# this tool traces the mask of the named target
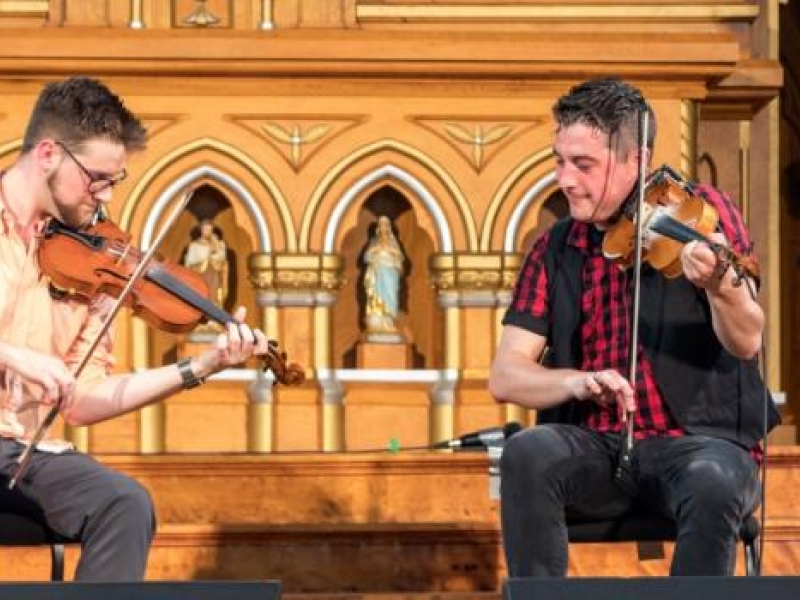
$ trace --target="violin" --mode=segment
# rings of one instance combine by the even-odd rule
[[[58,299],[67,297],[87,301],[102,293],[119,298],[144,254],[131,243],[131,236],[110,221],[102,219],[82,232],[73,229],[52,218],[42,232],[37,251],[37,257],[41,270],[50,280],[51,295]],[[224,325],[236,322],[233,317],[208,299],[209,289],[200,274],[174,262],[157,256],[147,265],[144,275],[135,282],[124,303],[138,316],[157,329],[173,333],[184,333],[192,330],[200,323],[209,319]],[[264,369],[272,371],[276,382],[288,385],[299,385],[306,379],[302,367],[295,363],[287,364],[285,352],[281,351],[276,341],[270,339]]]
[[[717,209],[694,192],[694,186],[665,164],[653,173],[646,181],[643,214],[642,262],[648,262],[670,279],[682,274],[680,255],[683,245],[692,241],[704,242],[716,253],[721,261],[732,266],[736,275],[734,285],[740,284],[744,276],[759,279],[759,266],[752,256],[740,254],[727,246],[712,241],[708,236],[716,230],[719,219]],[[603,254],[613,260],[623,269],[630,267],[634,261],[635,225],[635,203],[629,202],[623,206],[619,220],[606,232],[603,242]]]

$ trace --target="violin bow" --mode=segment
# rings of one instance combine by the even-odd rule
[[[647,142],[650,125],[650,113],[648,105],[644,102],[640,112],[640,132],[639,174],[637,186],[637,205],[635,213],[634,257],[633,268],[634,276],[632,306],[630,318],[630,341],[628,361],[628,380],[635,393],[636,386],[638,355],[638,334],[640,303],[640,297],[644,224],[643,208],[645,203],[647,168]],[[626,419],[620,441],[620,447],[617,465],[614,474],[614,479],[621,488],[631,494],[636,492],[631,472],[635,411],[626,411]]]
[[[183,195],[159,232],[150,248],[143,255],[105,319],[100,330],[90,345],[73,374],[76,379],[80,376],[97,347],[137,282],[144,276],[154,255],[168,232],[172,227],[188,204],[194,192],[193,188],[189,189]],[[37,429],[26,447],[17,460],[18,465],[8,484],[8,490],[13,489],[26,471],[29,465],[32,455],[59,413],[63,399],[59,399],[50,409],[45,418]]]

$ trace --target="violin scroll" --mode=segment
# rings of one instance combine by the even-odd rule
[[[744,276],[759,278],[758,265],[753,257],[736,253],[730,248],[712,241],[708,238],[717,228],[719,215],[715,207],[695,193],[693,185],[684,179],[665,164],[648,179],[645,192],[645,202],[642,208],[643,237],[642,259],[670,279],[682,274],[681,252],[683,245],[691,241],[698,241],[707,244],[723,261],[732,265],[736,274],[735,285],[739,285]],[[605,234],[603,241],[603,252],[606,257],[616,261],[620,268],[625,269],[631,266],[634,260],[635,210],[633,203],[628,203],[622,210],[620,218]]]
[[[264,356],[265,366],[265,370],[270,370],[275,377],[275,382],[290,386],[296,386],[302,384],[305,380],[305,374],[303,369],[298,363],[287,363],[287,354],[279,348],[277,340],[268,340],[268,353]]]

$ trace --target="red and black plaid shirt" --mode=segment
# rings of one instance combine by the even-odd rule
[[[632,277],[602,255],[602,235],[593,226],[573,221],[566,242],[578,249],[583,255],[580,340],[583,353],[580,369],[587,371],[614,369],[626,376],[629,368],[628,363],[630,314],[632,299]],[[511,304],[504,322],[523,327],[541,335],[548,331],[550,306],[547,294],[548,284],[544,260],[549,233],[538,239],[523,265]],[[636,439],[656,436],[678,436],[684,433],[669,412],[655,379],[651,360],[640,345],[638,349],[636,383],[637,408],[634,425]],[[698,186],[695,191],[719,211],[719,227],[737,253],[748,253],[753,249],[740,215],[727,196],[708,186]],[[621,431],[616,406],[605,407],[591,403],[584,424],[597,431],[610,432]]]

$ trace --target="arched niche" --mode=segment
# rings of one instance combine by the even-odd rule
[[[509,254],[520,250],[522,237],[538,223],[538,211],[543,200],[558,188],[554,170],[555,162],[550,145],[533,153],[515,167],[498,187],[488,206],[482,222],[480,248],[482,252],[501,251]]]
[[[221,307],[229,314],[236,307],[242,305],[246,307],[250,319],[258,319],[259,312],[256,302],[255,293],[248,281],[246,261],[248,255],[258,250],[258,240],[254,239],[252,223],[245,223],[243,218],[247,213],[236,207],[242,202],[232,187],[224,185],[218,178],[202,176],[192,182],[194,192],[189,203],[163,241],[159,252],[162,256],[183,266],[189,244],[199,235],[200,223],[209,219],[213,224],[215,233],[225,242],[227,270],[225,285],[227,290],[226,297]],[[187,335],[177,335],[150,329],[148,344],[149,364],[155,365],[173,362],[177,358],[180,344],[191,338]],[[198,331],[214,329],[201,325]],[[257,321],[252,324],[262,326]]]
[[[472,212],[466,199],[457,184],[442,167],[421,151],[390,141],[361,149],[344,159],[327,173],[310,197],[301,220],[297,246],[302,250],[332,252],[340,246],[342,233],[349,230],[353,207],[370,191],[390,180],[397,187],[404,190],[408,199],[414,204],[420,223],[427,227],[436,245],[436,252],[473,251],[477,248],[477,232]]]
[[[334,359],[336,368],[354,368],[358,366],[356,362],[356,344],[363,339],[365,296],[363,284],[365,268],[362,257],[379,216],[390,218],[394,232],[405,255],[404,272],[400,287],[398,329],[412,349],[412,368],[430,368],[441,363],[442,350],[441,345],[442,333],[439,325],[438,310],[428,272],[428,259],[435,247],[429,228],[421,225],[418,207],[409,199],[408,192],[394,182],[385,181],[369,189],[355,202],[340,238],[342,242],[339,251],[345,262],[345,285],[339,292],[337,304],[334,308]]]
[[[513,195],[509,195],[504,220],[497,223],[503,225],[502,238],[500,238],[500,229],[494,232],[493,237],[502,243],[502,250],[506,253],[527,252],[537,237],[551,226],[555,221],[568,215],[568,206],[565,196],[558,186],[554,171],[549,171],[540,174],[535,180],[529,180],[526,187],[515,187]]]
[[[186,189],[196,190],[188,209],[183,211],[160,246],[159,254],[178,263],[192,237],[192,230],[198,225],[198,216],[215,213],[215,223],[222,233],[236,262],[227,307],[242,304],[248,309],[248,322],[263,328],[262,311],[256,306],[255,295],[247,280],[246,257],[253,252],[271,252],[274,247],[283,248],[288,244],[294,247],[293,238],[287,234],[286,202],[269,175],[251,158],[239,150],[216,140],[204,138],[192,141],[161,157],[146,169],[142,177],[135,181],[124,202],[111,204],[112,215],[121,226],[132,234],[136,244],[144,250],[150,247]],[[147,328],[144,333],[129,320],[118,329],[124,341],[130,333],[131,360],[137,367],[155,366],[174,359],[178,346],[185,338]]]

